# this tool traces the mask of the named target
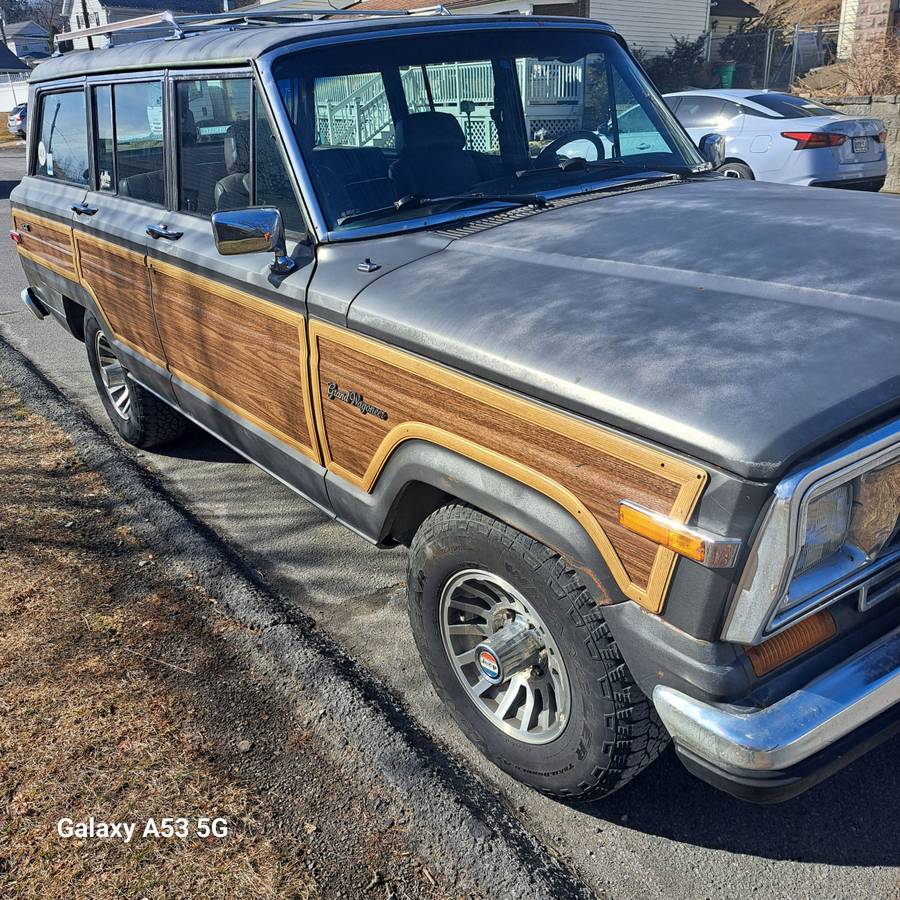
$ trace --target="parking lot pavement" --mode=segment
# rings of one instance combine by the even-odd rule
[[[430,733],[459,756],[503,797],[524,823],[559,853],[595,891],[614,897],[729,897],[753,894],[768,897],[896,897],[900,889],[900,783],[896,776],[900,739],[892,741],[797,800],[777,807],[755,807],[737,802],[691,778],[669,752],[642,777],[605,802],[577,807],[556,803],[518,785],[479,756],[462,737],[437,700],[419,664],[406,621],[402,591],[403,551],[379,552],[210,438],[196,438],[161,453],[145,453],[142,460],[191,511],[235,546],[266,580],[315,620],[391,690]],[[18,295],[25,282],[11,242],[4,242],[0,255],[0,330],[70,396],[105,426],[105,415],[94,388],[82,347],[49,322],[39,323],[22,307]],[[5,198],[22,173],[23,157],[0,157],[0,191]]]

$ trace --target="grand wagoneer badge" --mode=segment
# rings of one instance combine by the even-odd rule
[[[336,383],[332,382],[327,385],[327,399],[342,401],[356,407],[364,415],[371,415],[386,422],[388,415],[385,411],[366,402],[360,394],[354,391],[341,390]]]

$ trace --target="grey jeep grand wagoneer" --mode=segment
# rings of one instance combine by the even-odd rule
[[[84,343],[100,396],[121,437],[143,448],[175,440],[191,419],[371,542],[408,545],[409,618],[427,673],[463,731],[498,767],[560,799],[596,799],[623,785],[653,761],[670,740],[691,772],[737,796],[764,801],[789,798],[900,728],[900,206],[896,199],[738,181],[716,175],[722,139],[708,134],[695,148],[614,30],[595,22],[561,18],[263,14],[174,19],[170,37],[63,55],[39,66],[31,81],[27,176],[12,194],[13,235],[30,285],[22,299],[37,316],[52,316]]]

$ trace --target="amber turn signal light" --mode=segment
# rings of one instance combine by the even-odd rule
[[[747,648],[746,653],[757,676],[765,675],[792,659],[817,646],[835,635],[837,630],[835,621],[830,611],[824,610],[802,621],[758,645]]]
[[[710,568],[729,568],[734,565],[741,541],[722,538],[705,531],[688,526],[624,499],[619,505],[619,522],[624,528],[674,552]]]

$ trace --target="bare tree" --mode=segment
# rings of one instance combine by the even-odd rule
[[[48,36],[49,50],[53,50],[53,36],[62,30],[61,16],[63,0],[34,0],[29,5],[28,17],[47,31]]]

